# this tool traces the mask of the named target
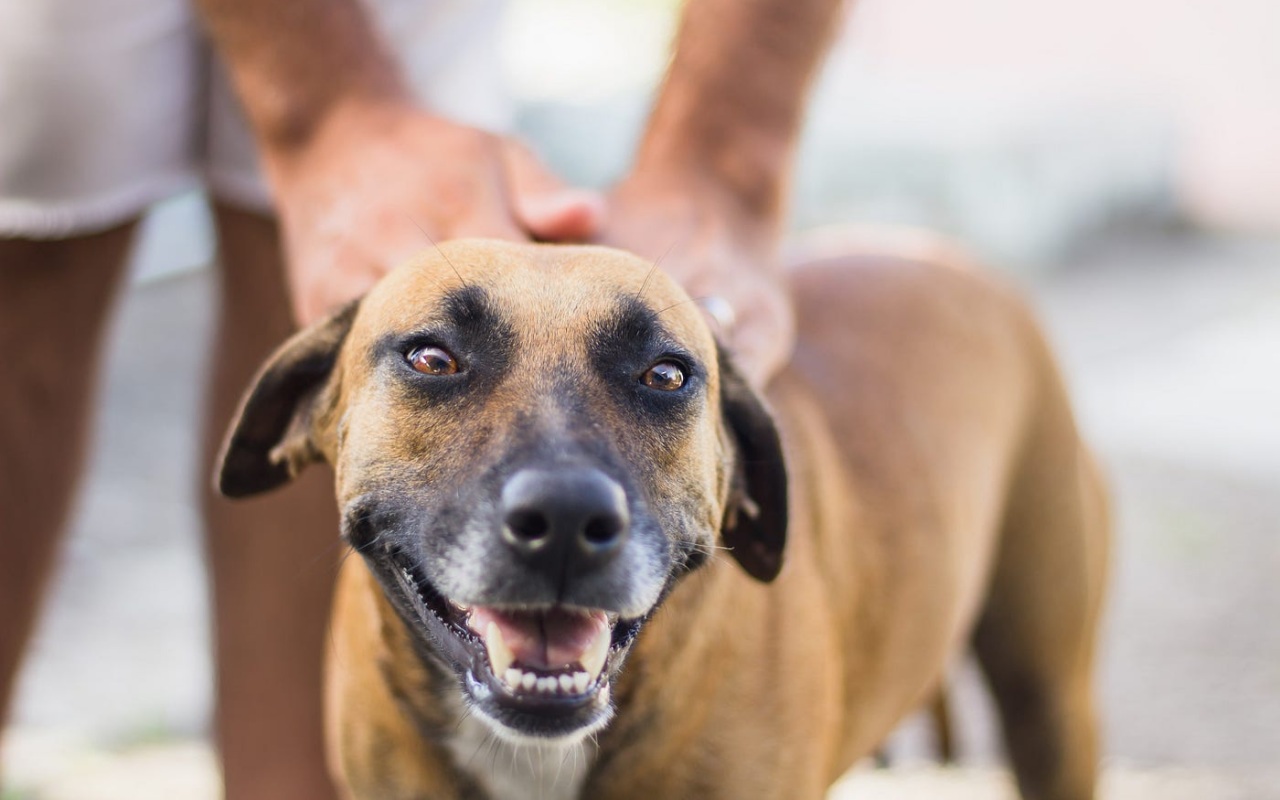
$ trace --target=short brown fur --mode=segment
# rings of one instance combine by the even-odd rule
[[[791,282],[800,325],[796,357],[766,392],[785,446],[791,508],[785,568],[771,584],[754,580],[722,553],[681,581],[640,635],[615,686],[616,717],[601,733],[581,798],[818,798],[856,759],[869,755],[903,717],[930,700],[948,664],[972,642],[993,688],[1023,795],[1038,800],[1091,799],[1098,755],[1091,670],[1106,573],[1108,533],[1104,496],[1093,462],[1081,442],[1050,352],[1025,306],[994,281],[961,265],[886,254],[831,258],[797,267]],[[607,249],[455,242],[388,277],[362,304],[327,382],[316,385],[306,441],[271,457],[293,470],[308,447],[335,464],[340,503],[387,476],[362,471],[365,464],[421,460],[426,443],[450,426],[448,418],[408,419],[393,407],[378,415],[360,401],[369,368],[366,351],[378,334],[408,326],[441,292],[465,282],[529,301],[509,317],[525,340],[529,368],[556,363],[586,335],[573,325],[629,286],[662,313],[662,320],[714,364],[714,344],[694,305],[662,274],[651,276],[630,256]],[[333,616],[334,653],[329,668],[329,733],[336,770],[354,798],[482,798],[483,757],[459,764],[443,742],[459,724],[456,682],[425,668],[405,624],[360,558],[349,558],[342,571]],[[710,416],[717,428],[662,456],[661,479],[705,486],[706,514],[720,518],[732,503],[723,420]],[[529,394],[499,385],[485,425],[507,425]],[[571,281],[574,296],[546,297],[538,273]],[[569,322],[544,332],[549,307]],[[459,445],[450,458],[468,458],[475,451]]]

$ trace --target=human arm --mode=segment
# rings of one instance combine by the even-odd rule
[[[566,190],[515,141],[448,121],[421,108],[412,96],[394,58],[358,0],[195,0],[199,12],[228,68],[254,131],[279,212],[296,317],[311,322],[339,303],[361,293],[389,268],[433,240],[470,236],[517,238],[577,239],[591,236],[602,219],[602,203],[590,193]]]
[[[792,346],[794,322],[777,258],[792,164],[808,90],[842,13],[843,0],[689,0],[678,33],[674,56],[629,175],[613,191],[603,240],[657,259],[694,297],[721,296],[732,305],[737,321],[727,333],[730,344],[747,374],[760,385],[786,360]]]

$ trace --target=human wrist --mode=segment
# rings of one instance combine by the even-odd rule
[[[635,168],[624,182],[624,190],[644,203],[669,208],[681,208],[688,217],[732,232],[734,237],[753,246],[772,247],[780,233],[784,219],[785,181],[779,170],[765,166],[768,156],[754,157],[745,148],[739,150],[691,147],[687,143],[669,148],[653,148],[637,161]]]
[[[273,108],[260,109],[255,125],[257,136],[264,158],[269,164],[297,161],[316,151],[323,142],[334,139],[355,139],[369,131],[375,131],[389,123],[396,115],[415,108],[413,99],[393,78],[364,85],[341,87],[322,97],[282,101]]]
[[[394,54],[377,30],[360,0],[294,0],[274,3],[257,0],[192,0],[218,55],[227,67],[261,149],[278,152],[306,146],[335,111],[354,103],[381,101],[409,95]]]
[[[666,129],[656,128],[647,136],[638,155],[634,174],[650,176],[652,183],[673,187],[713,202],[718,210],[730,213],[745,225],[772,227],[781,223],[789,174],[791,145],[786,136],[771,132],[723,125],[702,127],[693,119]]]

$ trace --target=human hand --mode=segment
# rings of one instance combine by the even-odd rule
[[[737,198],[711,180],[692,175],[675,176],[653,170],[635,172],[609,194],[609,218],[598,241],[635,252],[658,263],[704,309],[718,338],[727,346],[744,375],[758,388],[762,388],[789,358],[794,344],[795,324],[789,295],[777,254],[779,234],[770,216],[750,213]]]
[[[295,318],[305,325],[364,292],[386,272],[432,242],[471,236],[510,239],[583,240],[594,236],[603,220],[604,203],[597,193],[565,187],[518,142],[430,115],[406,103],[383,101],[343,107],[335,111],[303,146],[268,150],[264,155],[273,186],[282,227],[287,271]]]

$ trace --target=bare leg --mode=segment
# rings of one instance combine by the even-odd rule
[[[340,551],[331,477],[326,468],[315,468],[286,488],[259,498],[229,502],[205,488],[206,547],[212,572],[217,662],[217,733],[228,800],[325,800],[335,796],[325,764],[321,712],[322,661],[335,566]],[[292,332],[276,225],[266,217],[220,206],[216,211],[220,250],[222,296],[205,444],[209,476],[223,436],[245,388],[266,356]]]
[[[14,680],[66,527],[86,449],[91,419],[91,404],[100,364],[102,332],[118,286],[134,225],[130,223],[104,233],[54,241],[0,239],[0,349],[5,363],[0,387],[0,727],[7,718]]]

